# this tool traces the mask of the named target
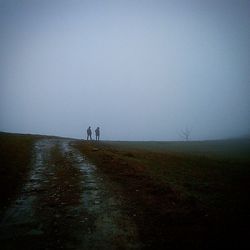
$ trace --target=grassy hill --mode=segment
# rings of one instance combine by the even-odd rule
[[[239,249],[244,246],[247,233],[247,225],[249,221],[249,216],[250,205],[248,191],[250,187],[249,140],[226,140],[224,141],[184,142],[120,142],[110,141],[98,143],[78,142],[75,146],[92,161],[115,183],[119,186],[126,198],[126,207],[135,218],[143,242],[147,243],[147,249],[161,249],[166,245],[180,249],[189,246],[195,249],[207,249],[231,247]]]
[[[145,249],[161,249],[166,245],[173,249],[189,246],[193,249],[207,249],[231,247],[238,250],[247,243],[250,205],[249,197],[250,183],[250,160],[249,155],[250,143],[249,139],[185,142],[125,142],[119,141],[89,142],[72,139],[72,145],[97,166],[98,171],[102,172],[110,181],[110,186],[123,202],[124,210],[132,217],[136,224],[140,238],[143,243]],[[47,137],[39,135],[28,135],[0,133],[0,190],[1,210],[8,206],[11,201],[15,199],[27,178],[32,162],[34,142],[43,138],[60,138],[58,137]],[[59,171],[63,171],[68,168],[58,160]],[[53,149],[50,153],[55,156]]]

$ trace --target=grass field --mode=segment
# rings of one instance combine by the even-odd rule
[[[185,193],[195,197],[207,205],[211,204],[222,203],[225,205],[232,200],[233,194],[237,187],[248,183],[250,170],[250,140],[243,139],[233,140],[209,141],[191,142],[103,142],[105,146],[109,146],[107,149],[116,151],[121,156],[131,156],[140,164],[144,166],[144,172],[158,181],[162,183],[169,184],[176,189],[178,189]],[[214,192],[214,188],[218,188],[217,192]],[[239,197],[237,193],[234,197]]]
[[[185,141],[169,141],[171,142],[162,141],[105,141],[105,144],[123,149],[134,149],[145,150],[153,152],[170,152],[186,154],[191,154],[203,156],[216,157],[224,159],[235,159],[243,161],[250,161],[250,139],[229,139],[227,140],[222,140],[200,141],[191,141],[187,142]]]
[[[28,174],[32,157],[32,152],[33,144],[40,136],[27,135],[15,134],[4,133],[0,133],[0,198],[1,196],[0,205],[1,209],[4,209],[9,203],[17,194],[24,181]]]
[[[150,249],[154,246],[157,250],[168,244],[171,248],[190,246],[194,249],[207,249],[215,247],[232,247],[238,249],[245,244],[244,238],[247,234],[247,224],[250,208],[248,190],[250,190],[250,162],[248,157],[249,145],[249,140],[231,140],[229,141],[187,142],[128,142],[78,143],[77,147],[116,183],[120,186],[126,198],[127,209],[134,215],[143,241],[147,243],[145,247]]]

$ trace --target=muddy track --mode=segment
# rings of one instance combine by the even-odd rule
[[[18,198],[6,212],[1,220],[0,231],[1,249],[18,249],[22,248],[33,249],[140,249],[141,245],[138,240],[137,234],[137,230],[132,218],[128,216],[123,209],[120,194],[115,192],[109,179],[98,171],[98,169],[92,164],[72,146],[73,141],[69,140],[45,139],[37,142],[34,147],[34,153],[30,175]]]

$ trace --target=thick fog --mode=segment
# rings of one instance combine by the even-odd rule
[[[46,0],[0,0],[0,131],[24,133],[46,134],[80,138],[86,137],[86,127],[91,126],[93,131],[98,125],[101,130],[101,139],[120,140],[181,140],[180,133],[186,128],[192,130],[190,139],[197,140],[235,137],[250,134],[250,79],[249,75],[250,41],[250,1],[233,0],[196,0],[144,1],[126,0],[122,1]]]

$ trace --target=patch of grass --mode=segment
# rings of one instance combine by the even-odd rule
[[[9,203],[9,202],[15,198],[26,178],[29,170],[32,157],[32,150],[34,142],[40,137],[28,135],[20,135],[16,134],[0,133],[0,206],[2,211]]]
[[[245,244],[244,239],[247,234],[247,224],[250,206],[248,196],[248,190],[250,190],[250,173],[249,162],[245,160],[230,159],[211,155],[204,156],[199,154],[178,153],[166,150],[156,151],[138,147],[129,147],[120,143],[97,143],[78,142],[75,146],[115,182],[120,186],[126,201],[126,207],[133,217],[138,227],[141,239],[145,244],[145,248],[152,248],[159,249],[167,246],[172,249],[181,248],[189,246],[195,249],[202,249],[237,245],[237,250]]]

